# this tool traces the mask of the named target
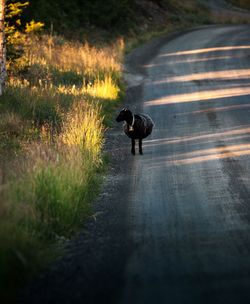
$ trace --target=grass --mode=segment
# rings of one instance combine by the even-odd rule
[[[91,213],[91,203],[98,192],[105,167],[102,152],[104,131],[112,116],[113,110],[117,105],[121,95],[121,66],[123,50],[123,43],[119,40],[116,44],[100,48],[92,47],[87,44],[74,43],[66,41],[61,37],[44,36],[28,38],[25,55],[10,67],[10,77],[0,104],[0,143],[0,239],[1,243],[0,260],[0,292],[5,302],[11,298],[14,290],[50,260],[53,250],[49,249],[56,242],[69,238]]]
[[[11,188],[12,198],[16,206],[20,204],[25,210],[27,201],[29,212],[27,218],[23,217],[24,225],[40,236],[38,238],[52,239],[56,236],[65,236],[70,234],[71,229],[78,225],[84,216],[88,215],[89,203],[94,195],[98,180],[96,172],[102,163],[101,157],[101,153],[103,130],[102,121],[98,108],[80,101],[76,104],[73,104],[70,113],[66,113],[60,134],[54,137],[54,143],[51,145],[50,130],[44,127],[41,131],[41,136],[42,140],[38,143],[27,144],[23,149],[28,157],[25,165],[24,172],[18,180],[11,184]]]

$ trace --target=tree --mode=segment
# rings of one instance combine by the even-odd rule
[[[0,0],[0,67],[0,95],[3,93],[5,80],[7,75],[11,75],[11,72],[18,71],[20,62],[24,53],[25,49],[28,45],[28,40],[31,34],[35,33],[39,31],[43,28],[44,24],[40,22],[35,22],[33,19],[29,22],[22,22],[22,17],[23,11],[29,4],[29,2],[20,2],[17,0]]]
[[[7,76],[6,69],[6,49],[5,30],[4,24],[5,10],[5,0],[0,0],[0,95],[2,95],[4,89],[6,76]]]

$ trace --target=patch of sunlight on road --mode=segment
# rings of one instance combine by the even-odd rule
[[[148,101],[144,103],[145,107],[150,106],[164,105],[171,104],[184,103],[197,101],[206,101],[215,99],[226,98],[234,97],[239,96],[250,95],[250,88],[249,86],[247,87],[239,87],[229,88],[210,90],[199,91],[188,93],[177,94],[166,96],[162,98]]]
[[[227,137],[241,135],[249,135],[250,133],[250,127],[243,127],[245,128],[240,128],[228,130],[226,130],[222,132],[203,134],[198,134],[191,136],[186,136],[173,138],[157,139],[149,140],[145,141],[145,144],[150,145],[162,145],[175,144],[184,143],[203,140],[212,139],[214,140]]]
[[[241,55],[236,55],[236,54],[233,56],[216,56],[204,58],[190,58],[188,57],[182,60],[177,60],[166,62],[166,65],[175,65],[181,63],[190,63],[203,62],[219,60],[225,60],[235,58],[241,58],[245,56]],[[158,64],[146,64],[142,67],[149,68],[155,67],[162,66],[162,63]]]
[[[166,57],[173,56],[188,55],[197,54],[213,52],[227,51],[238,50],[246,49],[250,49],[250,45],[245,45],[241,46],[227,46],[221,47],[205,48],[192,50],[188,50],[176,52],[168,53],[160,55],[159,57]]]
[[[206,149],[196,150],[191,152],[183,153],[175,155],[177,158],[181,158],[186,157],[184,158],[199,156],[204,156],[221,153],[226,153],[234,151],[249,150],[250,150],[250,144],[240,144],[236,145],[230,145],[212,148]],[[170,158],[169,156],[168,158]]]
[[[246,79],[250,79],[250,69],[239,69],[237,70],[236,69],[232,70],[212,71],[200,73],[196,73],[185,75],[184,75],[169,77],[163,80],[152,82],[155,84],[169,83],[178,82],[189,82],[193,81],[210,80],[216,81],[217,80],[229,80]]]
[[[226,151],[222,153],[219,151],[218,150],[219,153],[208,155],[203,155],[195,157],[181,159],[169,161],[166,162],[170,165],[185,165],[199,163],[203,162],[216,160],[220,159],[231,158],[239,157],[243,156],[250,155],[250,149],[246,149],[248,150],[230,151]],[[199,151],[196,152],[199,153]]]
[[[234,105],[221,107],[209,108],[201,110],[193,111],[191,112],[177,113],[176,116],[195,115],[200,114],[213,113],[217,112],[239,110],[246,109],[250,108],[250,104],[242,104],[240,105]]]

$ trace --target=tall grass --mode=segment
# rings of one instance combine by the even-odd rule
[[[102,79],[109,74],[116,80],[120,76],[121,68],[120,64],[122,60],[124,44],[122,39],[118,40],[112,45],[95,48],[97,47],[92,47],[87,43],[82,44],[65,41],[63,37],[43,36],[44,37],[30,39],[28,43],[28,50],[26,54],[26,59],[30,67],[37,68],[39,67],[43,72],[47,72],[47,81],[56,80],[61,77],[55,73],[70,73],[66,75],[70,78],[70,74],[75,74],[76,78],[78,74],[80,80],[92,80],[97,78],[97,76]],[[41,80],[46,75],[41,75]],[[39,80],[39,75],[36,76]],[[38,43],[40,47],[37,48]]]
[[[60,37],[34,37],[27,42],[26,52],[10,70],[10,78],[0,104],[0,135],[1,139],[0,152],[1,157],[0,166],[0,292],[5,295],[41,266],[48,256],[47,251],[48,245],[69,237],[91,212],[91,204],[100,186],[103,167],[102,154],[103,137],[105,126],[120,95],[120,79],[123,44],[120,40],[114,45],[98,48],[89,45],[69,42]]]
[[[44,128],[41,135],[44,138],[38,143],[33,143],[27,144],[23,149],[26,153],[26,160],[24,168],[20,168],[21,176],[10,185],[14,205],[22,205],[24,209],[28,206],[29,211],[28,216],[23,217],[22,221],[24,225],[30,232],[38,234],[40,238],[52,239],[55,237],[69,235],[72,228],[76,227],[88,213],[89,204],[97,186],[97,170],[102,163],[101,154],[103,131],[102,121],[99,108],[92,106],[80,101],[72,106],[71,112],[67,113],[62,124],[62,129],[59,135],[54,136],[54,143],[51,144],[49,129]]]

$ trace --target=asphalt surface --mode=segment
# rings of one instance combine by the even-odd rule
[[[250,299],[250,205],[250,26],[222,26],[202,29],[180,36],[163,46],[156,57],[145,66],[147,77],[144,81],[142,94],[143,104],[143,111],[151,116],[156,124],[152,137],[144,142],[144,156],[135,156],[128,197],[129,219],[129,228],[134,250],[126,263],[125,282],[120,303],[249,303]]]
[[[65,254],[44,273],[21,293],[18,303],[115,303],[119,304],[176,303],[249,303],[250,299],[250,107],[250,26],[211,26],[156,40],[132,53],[127,59],[129,86],[127,94],[127,102],[133,110],[149,114],[156,124],[153,133],[144,143],[144,155],[130,156],[130,143],[118,125],[108,133],[106,150],[112,155],[112,168],[106,179],[104,190],[96,205],[96,216],[89,221],[83,231],[65,246]]]

